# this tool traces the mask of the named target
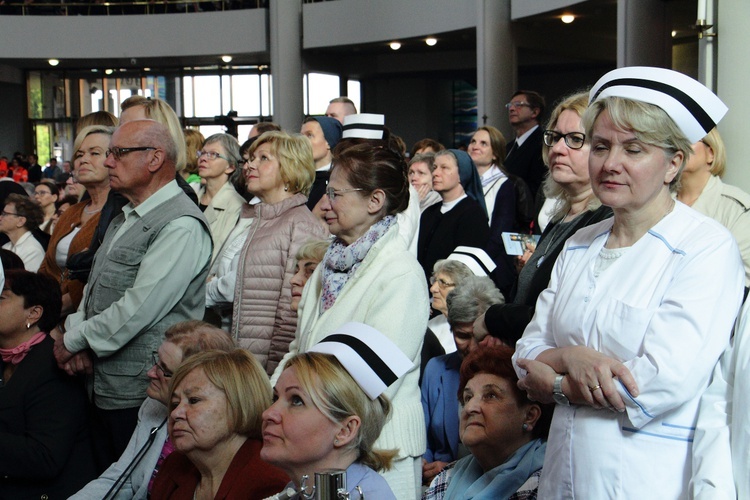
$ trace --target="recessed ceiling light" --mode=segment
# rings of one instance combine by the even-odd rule
[[[437,39],[433,37],[428,37],[430,38],[425,39],[425,43],[429,46],[435,46],[437,43]]]
[[[571,14],[563,14],[560,19],[563,23],[568,24],[572,23],[575,19],[575,16]]]
[[[53,67],[58,65],[60,61],[57,59],[49,59],[48,61],[49,65],[53,66]]]
[[[401,43],[397,42],[391,42],[390,44],[390,48],[393,50],[399,50],[401,47]]]
[[[230,63],[232,60],[233,59],[231,55],[223,55],[222,57],[221,55],[221,60],[225,63]]]
[[[677,31],[675,30],[674,29],[671,33],[671,35],[673,38],[677,36]]]
[[[113,73],[115,71],[112,69],[105,69],[105,74],[109,75]]]

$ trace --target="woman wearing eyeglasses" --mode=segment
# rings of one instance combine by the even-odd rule
[[[222,317],[222,326],[231,323],[231,333],[241,347],[253,353],[270,375],[287,351],[297,326],[297,313],[291,309],[292,294],[290,281],[295,271],[295,256],[300,247],[308,240],[326,238],[326,230],[305,205],[315,174],[311,145],[306,137],[282,132],[266,132],[255,141],[248,152],[250,161],[245,164],[244,173],[247,180],[247,189],[262,201],[256,205],[243,205],[240,220],[220,251],[218,262],[230,261],[230,266],[212,266],[206,288],[207,306],[214,308]]]
[[[537,297],[547,287],[555,261],[568,237],[580,229],[600,221],[612,215],[611,209],[602,205],[592,190],[588,168],[589,148],[581,122],[581,117],[588,104],[588,93],[578,93],[564,99],[553,111],[543,135],[543,156],[549,171],[543,185],[545,197],[557,200],[550,224],[546,228],[536,248],[522,269],[507,303],[491,307],[483,318],[490,334],[501,339],[505,344],[512,346],[532,317]],[[507,328],[512,323],[515,328]]]
[[[162,462],[175,448],[168,439],[166,420],[169,413],[168,408],[170,397],[169,387],[173,375],[183,360],[196,353],[209,350],[230,351],[236,346],[226,332],[201,321],[193,320],[174,324],[165,333],[165,338],[153,356],[154,366],[147,372],[151,381],[146,390],[147,397],[141,406],[138,416],[138,424],[123,455],[97,478],[89,483],[68,500],[107,499],[122,499],[145,500],[151,492],[154,478]]]
[[[0,231],[8,236],[9,241],[1,247],[17,254],[23,260],[26,270],[36,273],[43,259],[45,250],[42,245],[31,232],[37,229],[43,218],[42,209],[36,203],[25,196],[17,194],[11,194],[6,198],[0,219]]]
[[[322,203],[326,221],[335,238],[322,261],[305,286],[299,308],[300,316],[296,339],[291,345],[287,359],[298,353],[303,353],[345,323],[352,321],[367,324],[390,338],[415,365],[410,371],[387,389],[385,393],[392,402],[394,411],[374,447],[383,449],[399,449],[393,468],[384,475],[397,498],[415,498],[421,482],[421,458],[426,446],[425,428],[418,382],[421,349],[426,330],[429,309],[427,288],[423,271],[399,234],[399,224],[396,216],[407,208],[409,200],[409,187],[406,162],[398,153],[388,148],[365,143],[342,148],[341,142],[332,164],[327,194]],[[284,362],[273,377],[280,375]]]
[[[238,141],[229,134],[220,133],[212,135],[205,141],[201,150],[197,151],[198,165],[198,172],[203,182],[198,192],[199,206],[208,220],[214,245],[212,260],[216,258],[226,239],[238,221],[241,209],[245,202],[243,198],[234,189],[232,180],[239,175],[239,165],[241,161]]]

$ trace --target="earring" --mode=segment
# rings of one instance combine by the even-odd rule
[[[288,192],[289,189],[288,185],[285,185],[284,187],[284,191],[287,192]]]
[[[30,329],[31,325],[28,321],[26,324],[26,328],[29,329]]]
[[[528,431],[529,429],[529,425],[525,423],[522,426],[522,430],[524,431]]]
[[[337,439],[334,440],[334,445],[338,445],[339,444],[339,440]]]

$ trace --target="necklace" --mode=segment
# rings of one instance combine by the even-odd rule
[[[85,208],[84,206],[84,213],[91,215],[97,213],[101,211],[103,207],[98,208],[100,209],[94,210],[88,210],[88,204]]]

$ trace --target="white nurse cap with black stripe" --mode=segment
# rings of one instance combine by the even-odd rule
[[[485,251],[479,248],[466,246],[460,246],[455,248],[453,252],[447,258],[447,260],[459,261],[467,266],[475,276],[484,277],[488,277],[496,267],[495,263]]]
[[[728,111],[727,106],[711,91],[699,82],[679,72],[662,68],[650,67],[624,67],[609,72],[599,79],[590,92],[589,104],[607,97],[620,97],[653,104],[663,109],[674,121],[690,142],[694,143],[700,140],[713,129]]]
[[[383,139],[385,118],[382,114],[362,113],[360,114],[348,115],[344,117],[342,139],[350,138],[373,139]]]
[[[351,322],[343,325],[307,351],[333,355],[338,360],[357,383],[373,401],[384,392],[389,386],[414,367],[412,361],[389,339],[376,329],[361,323]]]

